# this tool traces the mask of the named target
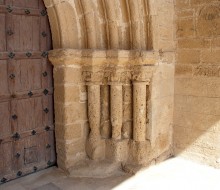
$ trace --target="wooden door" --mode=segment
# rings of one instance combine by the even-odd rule
[[[47,51],[51,49],[51,38],[48,20],[45,8],[42,0],[0,0],[0,183],[25,175],[50,166],[55,163],[54,134],[53,101],[52,67],[47,58]]]

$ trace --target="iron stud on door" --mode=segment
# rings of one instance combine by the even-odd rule
[[[7,31],[7,35],[11,36],[15,33],[10,29],[8,30]]]
[[[37,132],[34,130],[30,133],[33,135],[36,135]]]
[[[15,74],[12,73],[9,77],[10,79],[14,79],[15,78]]]
[[[15,55],[13,52],[10,52],[8,55],[9,58],[12,59],[16,56]]]
[[[11,6],[9,5],[8,4],[7,8],[6,8],[9,13],[11,13],[13,10]]]
[[[44,95],[46,95],[50,92],[46,89],[43,91]]]
[[[45,31],[41,33],[43,37],[46,37],[47,35],[47,33]]]
[[[3,183],[7,182],[7,179],[6,178],[2,178],[1,181],[1,183]]]
[[[51,148],[51,146],[52,145],[48,144],[46,146],[47,149]]]
[[[31,52],[27,52],[26,55],[28,58],[32,56],[32,53]]]
[[[34,173],[35,172],[39,169],[35,166],[33,168]]]
[[[22,172],[20,171],[19,172],[18,170],[17,175],[19,178],[22,174]]]
[[[47,109],[46,107],[44,110],[45,113],[48,113],[49,111],[48,107]]]
[[[46,10],[42,10],[41,13],[42,16],[46,16],[47,15],[47,11]]]
[[[15,157],[18,159],[19,157],[20,159],[20,153],[16,153]]]
[[[48,52],[44,51],[41,55],[42,57],[46,58],[48,56]]]
[[[18,118],[17,115],[13,114],[15,115],[12,115],[12,119],[15,120]]]
[[[30,14],[30,10],[29,9],[25,9],[24,13],[25,11],[25,14],[29,15]]]
[[[46,71],[42,73],[42,74],[45,78],[48,74]]]
[[[49,160],[47,163],[48,166],[51,166],[53,163]]]
[[[32,97],[33,95],[34,94],[30,91],[28,94],[29,97]]]
[[[46,131],[49,131],[50,129],[49,125],[48,127],[47,125],[45,128]]]
[[[14,140],[19,140],[20,138],[20,134],[16,132],[12,137]]]
[[[13,94],[12,93],[11,98],[16,98],[16,96],[17,95]]]

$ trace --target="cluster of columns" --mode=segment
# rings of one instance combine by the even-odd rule
[[[138,82],[134,81],[133,84],[133,113],[133,140],[136,141],[141,142],[146,140],[146,131],[147,109],[147,82]],[[112,83],[108,86],[110,86],[110,118],[111,124],[112,134],[111,138],[114,140],[118,140],[122,139],[123,114],[123,83]],[[89,138],[96,139],[101,139],[100,127],[101,113],[101,94],[100,90],[101,88],[101,84],[90,83],[88,85],[88,117],[91,131]]]

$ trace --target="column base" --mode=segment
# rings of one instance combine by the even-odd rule
[[[86,143],[86,152],[89,158],[93,160],[99,161],[100,160],[104,160],[105,158],[105,140],[101,139],[99,139],[89,138]]]
[[[106,155],[106,159],[112,161],[119,162],[123,162],[127,161],[128,153],[128,144],[129,140],[128,139],[118,140],[109,139],[107,140],[106,141],[106,151],[105,149]]]
[[[151,146],[149,141],[144,141],[140,142],[138,141],[130,140],[129,143],[129,149],[128,164],[143,165],[148,165],[148,164],[153,158],[151,154],[152,154]]]

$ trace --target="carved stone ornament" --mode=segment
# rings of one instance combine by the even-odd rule
[[[121,68],[120,66],[120,69],[116,67],[115,68],[111,67],[107,67],[101,70],[102,69],[96,69],[95,71],[87,70],[82,71],[83,80],[86,82],[98,82],[103,84],[110,83],[131,83],[132,81],[149,82],[151,77],[151,72],[145,70],[147,69],[140,66],[141,67],[131,69],[125,68]]]

